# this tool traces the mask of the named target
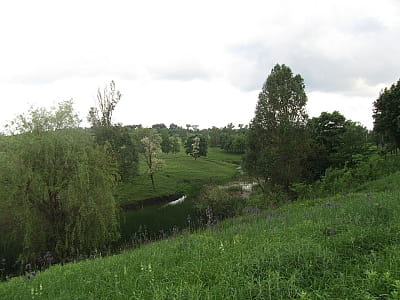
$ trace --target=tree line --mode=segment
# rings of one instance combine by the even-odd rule
[[[251,122],[246,137],[246,149],[243,159],[243,165],[248,174],[256,179],[264,193],[271,198],[291,199],[296,196],[293,187],[297,184],[309,184],[319,180],[329,171],[342,168],[350,169],[368,161],[371,154],[396,152],[400,144],[400,104],[400,84],[394,85],[389,89],[384,89],[374,104],[373,116],[374,120],[374,128],[372,132],[360,124],[347,119],[337,111],[331,112],[322,112],[319,117],[309,118],[305,110],[307,99],[303,77],[299,74],[294,75],[288,66],[277,64],[272,70],[265,82],[260,93],[254,117]]]
[[[12,244],[19,248],[12,252],[21,264],[28,262],[44,263],[43,253],[51,252],[57,262],[99,251],[105,251],[110,244],[118,240],[118,218],[119,208],[113,196],[114,189],[119,182],[126,182],[138,175],[141,154],[154,190],[156,186],[156,174],[165,164],[161,157],[161,152],[172,155],[183,151],[195,160],[207,155],[208,146],[219,147],[227,152],[243,154],[242,164],[248,176],[255,179],[268,199],[279,197],[294,198],[293,185],[304,183],[311,183],[322,178],[329,170],[346,167],[350,168],[372,153],[386,155],[391,152],[396,153],[400,145],[400,81],[382,91],[374,104],[374,130],[370,132],[360,124],[347,119],[338,112],[322,112],[319,117],[309,118],[305,110],[307,99],[303,77],[293,74],[288,66],[279,64],[274,67],[264,83],[259,95],[254,117],[249,125],[240,124],[236,127],[231,123],[222,128],[199,129],[197,125],[186,124],[184,128],[172,123],[168,127],[161,123],[145,128],[141,125],[128,125],[114,124],[112,120],[113,113],[122,96],[113,82],[97,92],[97,106],[90,109],[88,115],[91,128],[80,128],[81,121],[74,111],[72,100],[63,102],[50,109],[32,108],[25,114],[21,114],[6,126],[6,134],[0,134],[0,246],[4,250]]]

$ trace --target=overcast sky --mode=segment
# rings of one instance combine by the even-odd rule
[[[275,64],[285,64],[304,78],[308,100],[307,109],[310,116],[318,116],[320,112],[338,110],[348,118],[372,129],[372,104],[383,87],[388,86],[400,79],[400,0],[364,1],[347,0],[285,1],[220,1],[161,0],[157,1],[71,1],[9,0],[0,3],[0,80],[1,96],[0,127],[33,105],[49,107],[62,100],[73,99],[77,110],[87,126],[86,117],[90,107],[95,105],[97,89],[114,80],[117,88],[123,95],[115,110],[114,121],[126,124],[141,124],[149,126],[155,123],[195,124],[201,127],[224,126],[230,122],[248,124],[252,118],[262,85]]]

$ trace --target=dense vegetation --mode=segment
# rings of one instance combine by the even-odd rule
[[[249,125],[239,124],[237,128],[231,123],[223,128],[199,129],[197,125],[155,124],[149,129],[138,125],[123,126],[112,122],[113,112],[122,96],[113,82],[97,93],[98,105],[90,109],[88,117],[91,127],[83,130],[69,100],[52,109],[31,109],[28,114],[19,116],[7,126],[5,135],[0,135],[0,276],[5,279],[11,261],[25,273],[25,279],[15,278],[0,285],[0,296],[59,298],[144,298],[158,299],[173,298],[345,299],[398,299],[400,294],[399,219],[395,217],[399,209],[400,161],[397,156],[399,141],[399,83],[383,90],[374,104],[374,129],[371,133],[363,126],[345,118],[340,112],[322,112],[320,116],[309,119],[306,113],[307,97],[303,78],[285,65],[275,65],[262,87],[253,119]],[[35,271],[60,262],[75,261],[85,257],[95,257],[118,245],[120,208],[134,207],[138,203],[144,205],[171,195],[178,196],[189,195],[203,218],[199,229],[189,222],[185,233],[171,232],[175,237],[112,257],[54,267],[37,275]],[[5,260],[2,256],[11,251],[12,255]]]
[[[63,261],[70,257],[93,252],[118,238],[118,206],[113,196],[113,192],[118,175],[116,167],[106,148],[97,145],[90,134],[76,127],[77,118],[65,118],[65,114],[72,112],[70,102],[66,102],[51,111],[41,110],[31,110],[27,116],[20,116],[15,123],[20,133],[16,135],[3,137],[0,146],[0,180],[1,186],[0,195],[1,245],[13,245],[19,249],[14,253],[22,265],[29,263],[37,265],[44,264],[43,257],[49,250],[54,261]],[[70,122],[64,120],[75,120]]]
[[[400,206],[398,199],[400,182],[400,172],[388,177],[372,182],[361,188],[358,193],[320,198],[315,200],[298,202],[270,211],[252,211],[241,217],[210,225],[209,229],[192,234],[186,233],[114,256],[59,266],[55,266],[28,279],[21,277],[12,279],[8,282],[0,284],[0,298],[19,299],[34,297],[42,299],[152,299],[351,299],[398,299],[400,295],[400,258],[398,254],[400,250],[400,220],[397,216]]]

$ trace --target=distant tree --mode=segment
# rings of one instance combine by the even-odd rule
[[[100,145],[104,146],[108,143],[110,145],[109,150],[111,156],[118,165],[119,177],[122,181],[128,181],[132,176],[137,175],[139,163],[138,150],[129,135],[128,129],[112,123],[112,115],[116,106],[120,100],[122,96],[121,92],[116,90],[114,81],[111,81],[109,87],[105,86],[103,90],[98,89],[97,98],[97,107],[91,107],[88,116],[88,120],[92,126],[92,132],[94,133],[96,142]]]
[[[281,187],[288,193],[290,185],[295,182],[301,180],[304,170],[304,161],[308,150],[305,127],[307,119],[305,108],[307,97],[304,90],[303,78],[299,75],[293,76],[291,69],[284,65],[277,64],[263,85],[256,108],[255,116],[251,123],[247,140],[247,150],[244,159],[244,166],[249,175],[253,176],[258,180],[265,191]]]
[[[157,130],[161,129],[165,129],[168,127],[163,123],[160,123],[152,125],[153,130],[154,129],[159,129]]]
[[[191,146],[192,150],[191,154],[195,159],[196,160],[199,156],[200,158],[200,138],[197,136],[196,135],[193,139],[193,142]]]
[[[356,162],[352,160],[355,155],[367,155],[370,151],[370,147],[371,145],[368,141],[368,130],[363,126],[356,122],[350,121],[352,120],[347,120],[345,126],[345,131],[341,137],[341,145],[337,149],[336,156],[331,157],[334,162],[338,163],[339,166],[343,166],[347,163],[351,168]]]
[[[49,110],[45,108],[37,108],[31,107],[27,114],[20,114],[15,119],[5,126],[6,132],[9,134],[16,134],[30,132],[36,132],[51,131],[74,127],[79,127],[81,121],[78,116],[74,111],[73,106],[73,99],[61,102],[56,106],[53,107]]]
[[[185,143],[185,149],[186,153],[191,155],[196,161],[198,157],[203,156],[207,156],[207,152],[208,148],[207,139],[203,136],[197,135],[193,135],[188,137]]]
[[[92,128],[95,136],[95,141],[100,145],[104,146],[108,145],[107,149],[108,149],[110,155],[117,164],[121,181],[128,182],[133,176],[137,175],[139,166],[139,151],[138,147],[134,142],[131,136],[130,136],[128,128],[115,125],[110,127],[102,126]]]
[[[374,121],[374,132],[380,137],[379,141],[383,144],[393,144],[397,150],[400,146],[400,79],[397,83],[392,85],[389,89],[385,88],[380,94],[378,99],[374,103],[373,117]]]
[[[312,118],[308,123],[307,126],[311,139],[311,148],[310,155],[308,159],[308,167],[312,174],[311,179],[315,180],[322,176],[327,168],[341,168],[347,163],[351,164],[353,155],[358,154],[365,154],[367,149],[366,138],[368,133],[366,129],[360,125],[349,120],[337,111],[332,112],[334,113],[322,112],[320,116]]]
[[[171,123],[169,127],[170,130],[175,130],[179,128],[179,126],[173,123]]]
[[[177,153],[181,151],[182,142],[180,137],[176,135],[169,137],[171,148],[171,152],[173,153]]]
[[[112,126],[112,115],[116,106],[120,100],[122,96],[120,92],[116,90],[114,81],[111,81],[109,88],[106,85],[103,90],[98,89],[97,98],[97,103],[98,107],[91,107],[87,118],[92,127],[97,127],[101,126],[110,127]]]
[[[163,153],[168,153],[172,151],[172,147],[170,139],[169,130],[166,128],[161,128],[163,129],[159,129],[158,131],[161,137],[161,149]]]
[[[154,174],[163,168],[165,164],[163,160],[159,158],[161,151],[161,139],[160,135],[155,132],[154,130],[150,130],[146,136],[141,139],[142,147],[142,153],[145,159],[148,169],[148,173],[152,183],[153,190],[155,190]]]
[[[8,229],[16,234],[21,242],[23,251],[20,256],[20,261],[34,263],[47,251],[51,251],[53,257],[58,261],[84,254],[88,254],[104,246],[118,238],[118,206],[113,196],[113,191],[117,175],[115,166],[110,159],[105,148],[95,144],[91,135],[87,132],[76,127],[76,114],[61,103],[58,110],[39,110],[31,109],[28,115],[20,116],[16,119],[22,134],[5,137],[0,149],[0,220],[12,220]],[[24,123],[19,120],[30,120]]]
[[[214,126],[212,128],[208,130],[208,132],[210,139],[210,147],[219,147],[221,144],[221,130],[218,128]]]

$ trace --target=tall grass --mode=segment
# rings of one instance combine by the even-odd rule
[[[388,177],[371,183],[367,189],[358,192],[293,203],[274,210],[254,213],[210,225],[206,230],[191,233],[186,233],[113,256],[52,267],[28,280],[21,276],[0,284],[0,299],[7,299],[304,299],[400,299],[400,209],[400,173]]]

